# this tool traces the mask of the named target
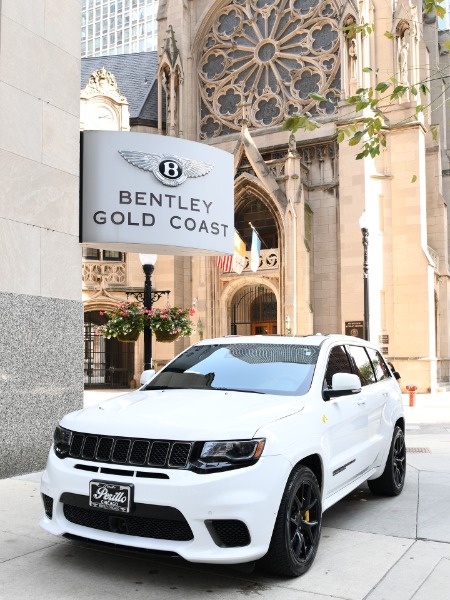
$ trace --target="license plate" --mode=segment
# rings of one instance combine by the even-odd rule
[[[133,486],[99,481],[90,481],[90,490],[89,503],[91,507],[124,513],[130,512],[133,499]]]

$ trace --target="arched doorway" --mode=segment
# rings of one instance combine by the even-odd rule
[[[268,288],[262,284],[255,286],[247,286],[237,292],[233,298],[231,305],[231,334],[236,335],[272,335],[277,334],[277,303],[275,294]]]
[[[96,333],[96,327],[106,322],[108,318],[97,311],[87,311],[84,317],[84,384],[86,388],[96,387],[129,388],[134,375],[134,343],[123,343],[113,338],[107,339]]]

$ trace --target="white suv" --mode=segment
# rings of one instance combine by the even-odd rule
[[[57,427],[41,487],[45,513],[41,521],[42,527],[53,534],[79,537],[138,548],[176,553],[188,561],[210,563],[242,563],[259,559],[266,570],[286,576],[300,576],[311,566],[318,548],[323,512],[366,480],[372,492],[396,496],[403,488],[406,468],[405,423],[399,386],[376,346],[354,337],[313,335],[301,338],[256,336],[223,338],[203,341],[184,351],[137,391],[65,416]]]

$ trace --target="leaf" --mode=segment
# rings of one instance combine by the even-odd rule
[[[369,104],[369,102],[367,101],[360,101],[356,104],[355,109],[357,111],[361,111],[365,109]]]
[[[444,7],[440,6],[435,6],[435,11],[437,16],[442,19],[443,18],[445,17],[446,11]]]
[[[385,82],[381,82],[376,85],[375,90],[380,92],[382,93],[386,91],[390,86],[391,85]]]
[[[415,96],[419,93],[418,92],[417,88],[413,85],[410,89],[411,93]]]
[[[306,131],[312,131],[319,127],[319,124],[316,122],[312,120],[307,120],[304,126]]]
[[[367,149],[363,151],[356,155],[356,160],[360,160],[364,158],[368,155],[368,151]]]
[[[295,116],[288,117],[284,122],[282,126],[282,129],[285,130],[292,130],[295,125],[296,125],[298,117],[298,115],[293,115]]]
[[[324,96],[319,94],[313,93],[312,93],[308,95],[310,98],[317,101],[318,102],[328,102],[328,99]]]
[[[383,35],[389,39],[393,39],[394,38],[394,34],[388,31],[385,31]]]
[[[363,132],[357,132],[348,142],[350,146],[354,146],[358,144],[360,142],[363,135]]]
[[[445,49],[450,50],[450,40],[446,41],[441,44]]]
[[[433,127],[431,128],[432,136],[433,141],[436,141],[438,136],[438,131],[437,127]]]
[[[345,138],[345,134],[344,131],[340,130],[337,134],[336,142],[339,144],[343,142]]]
[[[415,175],[414,174],[411,180],[411,183],[415,183],[417,180],[417,176]]]

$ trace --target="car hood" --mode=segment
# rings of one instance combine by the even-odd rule
[[[232,439],[251,438],[260,427],[299,411],[304,407],[303,399],[296,397],[280,396],[213,390],[199,390],[173,389],[171,390],[137,391],[114,398],[99,405],[77,411],[65,416],[61,421],[61,426],[79,432],[103,435],[150,438],[151,439],[194,440]]]

